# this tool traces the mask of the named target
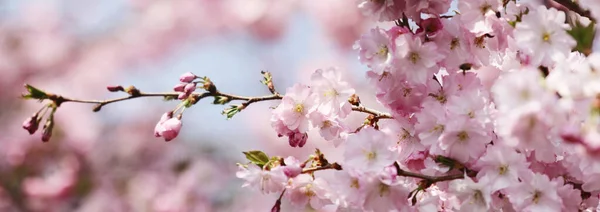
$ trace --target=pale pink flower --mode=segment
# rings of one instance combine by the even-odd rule
[[[361,12],[366,16],[371,16],[375,19],[381,21],[392,21],[397,19],[401,17],[402,12],[405,8],[405,0],[379,0],[375,1],[371,0],[358,0],[358,7]]]
[[[529,162],[527,162],[525,157],[522,153],[518,153],[515,149],[499,145],[495,145],[488,147],[486,153],[480,158],[479,158],[474,166],[480,169],[476,177],[481,180],[486,179],[490,184],[490,188],[492,192],[509,187],[510,186],[519,182],[519,176],[528,172]]]
[[[488,185],[489,181],[483,180],[478,181],[480,182],[474,182],[470,177],[466,176],[464,179],[454,180],[450,182],[450,191],[457,196],[457,197],[462,203],[458,211],[486,211],[490,208],[491,198],[492,191],[490,189]]]
[[[437,102],[433,101],[427,101],[423,103],[423,109],[419,112],[414,115],[418,121],[415,125],[415,129],[418,133],[418,137],[425,146],[429,147],[438,143],[441,134],[445,131],[447,119],[446,116],[446,109],[441,105]]]
[[[506,194],[516,210],[519,211],[538,211],[557,212],[561,211],[563,204],[562,200],[558,194],[558,181],[551,181],[546,175],[535,173],[530,176],[523,178],[521,183],[514,184],[509,188],[505,189]]]
[[[566,59],[572,48],[576,45],[576,41],[569,35],[567,34],[566,30],[570,29],[569,25],[565,23],[565,13],[554,8],[547,8],[541,5],[536,8],[530,8],[529,14],[522,16],[522,21],[517,24],[514,33],[515,39],[521,50],[525,51],[531,58],[531,63],[534,65],[552,66],[555,61]]]
[[[491,138],[488,134],[488,132],[477,123],[470,119],[458,117],[449,121],[440,137],[440,141],[439,145],[440,149],[445,151],[447,156],[457,160],[457,161],[465,163],[472,159],[480,157],[485,151],[486,144],[490,142]]]
[[[358,40],[354,46],[354,48],[359,50],[359,58],[360,62],[366,65],[371,68],[374,73],[381,74],[387,71],[392,67],[393,53],[392,44],[391,39],[387,32],[380,28],[377,27],[370,30],[365,34],[361,36],[360,40]]]
[[[370,127],[367,127],[362,129],[357,133],[349,135],[346,142],[345,141],[346,147],[344,154],[345,162],[343,166],[348,169],[363,172],[379,172],[385,167],[392,164],[397,158],[396,154],[389,149],[393,144],[393,140],[383,132],[374,129]]]
[[[342,132],[347,130],[342,121],[337,117],[328,117],[320,113],[312,113],[311,116],[312,123],[315,128],[319,129],[319,133],[324,139],[328,141],[332,141],[340,138]]]
[[[309,174],[301,174],[291,180],[287,187],[286,194],[292,204],[296,206],[303,207],[310,203],[311,208],[319,209],[326,205],[330,203],[329,199],[330,195],[329,187],[326,181],[321,178],[314,178]]]
[[[355,93],[354,89],[350,87],[349,83],[342,81],[341,72],[336,68],[329,68],[324,70],[319,69],[314,72],[311,77],[311,89],[318,106],[318,111],[325,115],[334,116],[339,116],[340,118],[344,118],[352,111],[352,105],[348,102],[348,98]]]
[[[460,19],[465,25],[465,27],[478,36],[483,34],[492,32],[492,24],[487,17],[497,18],[495,16],[496,11],[500,11],[500,8],[502,4],[501,0],[473,0],[471,1],[458,1],[458,8],[461,12]]]
[[[372,182],[365,185],[365,193],[366,191],[365,201],[363,206],[363,210],[368,211],[394,211],[392,210],[404,211],[408,210],[408,202],[407,198],[410,191],[410,186],[405,180],[401,180],[393,184],[379,180],[380,179],[373,179]]]
[[[415,132],[414,126],[417,119],[409,119],[400,117],[390,121],[380,122],[381,131],[387,133],[390,137],[395,138],[397,145],[394,147],[399,154],[398,160],[402,161],[411,159],[420,152],[426,150],[425,146],[421,143]]]
[[[301,133],[307,132],[309,125],[309,115],[315,108],[314,96],[311,95],[311,90],[308,86],[300,84],[295,84],[295,85],[287,89],[286,95],[283,98],[281,104],[277,107],[281,107],[280,117],[284,124],[291,130],[297,130]]]
[[[245,166],[239,164],[239,169],[236,173],[237,177],[246,180],[242,187],[256,187],[264,194],[276,192],[281,192],[284,188],[288,179],[284,173],[282,167],[276,167],[269,170],[263,170],[259,167],[253,164]]]
[[[436,64],[444,58],[443,55],[438,53],[436,44],[432,42],[423,43],[420,38],[411,34],[404,34],[396,38],[394,42],[396,46],[396,50],[395,54],[397,61],[397,66],[401,69],[396,71],[398,73],[404,74],[409,82],[420,83],[424,84],[429,79],[437,72]]]
[[[346,170],[334,172],[335,181],[331,181],[331,188],[336,192],[334,202],[342,207],[349,208],[359,208],[363,205],[365,193],[363,192],[365,187],[366,181],[366,176],[357,174],[352,174]]]

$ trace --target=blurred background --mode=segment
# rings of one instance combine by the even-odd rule
[[[260,149],[271,155],[293,155],[304,159],[318,147],[333,161],[339,160],[340,153],[314,133],[309,135],[308,145],[301,149],[288,147],[287,138],[278,138],[269,121],[270,108],[278,102],[263,102],[254,104],[228,121],[220,112],[226,107],[210,104],[212,100],[203,101],[184,111],[182,132],[179,137],[169,143],[153,136],[154,126],[163,113],[176,107],[178,101],[165,102],[158,98],[137,99],[108,105],[96,113],[92,113],[92,105],[64,103],[55,114],[56,124],[51,142],[42,143],[40,131],[32,136],[22,129],[23,121],[41,108],[42,104],[32,100],[26,101],[19,98],[25,91],[23,84],[28,83],[46,91],[81,99],[103,99],[119,97],[124,94],[106,92],[106,85],[133,85],[145,92],[170,92],[182,73],[192,72],[200,76],[208,76],[222,92],[250,96],[267,95],[269,90],[261,83],[260,70],[272,71],[276,88],[282,93],[295,82],[306,82],[315,69],[336,66],[344,72],[344,78],[353,84],[365,104],[382,110],[373,100],[372,90],[364,79],[366,68],[358,63],[356,52],[352,50],[353,43],[368,26],[353,1],[343,0],[33,0],[0,0],[0,211],[170,211],[268,211],[278,195],[261,195],[255,190],[241,188],[242,182],[235,177],[236,163],[245,161],[242,151]],[[348,119],[351,126],[358,126],[365,117],[361,114],[354,114]]]

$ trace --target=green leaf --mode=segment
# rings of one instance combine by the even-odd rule
[[[164,101],[168,101],[175,100],[178,98],[175,96],[164,96],[163,99]]]
[[[594,38],[595,36],[595,23],[590,23],[587,27],[582,25],[580,22],[576,22],[576,23],[572,28],[572,29],[568,31],[569,36],[570,35],[576,40],[577,44],[575,48],[572,50],[578,51],[586,55],[590,54],[592,50]]]
[[[217,104],[222,105],[229,103],[231,100],[232,99],[224,96],[215,96],[214,99],[213,104]]]
[[[26,99],[36,99],[41,100],[46,99],[48,98],[47,94],[43,91],[32,86],[28,84],[25,84],[25,88],[26,88],[28,92],[27,94],[23,94],[22,97]]]
[[[248,160],[253,163],[257,165],[262,168],[263,168],[263,166],[269,162],[269,158],[264,152],[257,150],[253,150],[255,151],[243,152]]]
[[[224,110],[223,110],[222,114],[226,116],[228,120],[230,119],[236,114],[241,111],[240,108],[240,106],[234,105],[235,106],[230,106],[232,107]]]

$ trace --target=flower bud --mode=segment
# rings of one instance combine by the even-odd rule
[[[185,83],[190,83],[197,78],[197,76],[190,72],[187,72],[180,76],[180,82]]]
[[[111,92],[115,92],[124,91],[124,88],[122,86],[118,85],[109,85],[108,87],[107,85],[107,90]]]
[[[164,131],[164,127],[162,126],[164,122],[172,118],[173,117],[173,113],[174,112],[170,111],[165,113],[161,116],[161,118],[157,124],[156,124],[154,132],[155,137],[161,137],[161,132]]]
[[[290,146],[295,147],[302,147],[304,146],[306,142],[308,137],[307,133],[301,133],[297,131],[289,134],[288,133],[289,142]]]
[[[51,139],[54,123],[50,117],[46,122],[44,126],[44,130],[42,136],[42,141],[45,142],[49,141],[50,137]]]
[[[187,93],[188,95],[192,93],[194,90],[195,92],[196,87],[196,83],[188,83],[190,84],[186,84],[184,87],[183,92]]]
[[[184,87],[188,84],[184,83],[181,83],[177,85],[172,89],[176,92],[184,92]]]
[[[39,126],[39,121],[37,120],[38,116],[37,112],[36,114],[35,114],[27,119],[28,120],[25,120],[23,124],[23,128],[29,132],[30,134],[34,134],[37,130]]]
[[[178,99],[181,100],[187,99],[189,96],[187,93],[181,93],[178,95]]]
[[[162,125],[162,131],[159,132],[162,137],[168,142],[177,137],[179,133],[182,126],[182,122],[177,118],[172,118],[165,121]]]
[[[302,173],[302,168],[298,165],[287,165],[289,166],[284,166],[283,169],[284,174],[289,178],[293,178],[297,176]]]

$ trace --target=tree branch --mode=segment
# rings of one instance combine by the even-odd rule
[[[586,17],[593,21],[595,21],[595,20],[592,16],[589,10],[587,10],[583,9],[580,5],[575,2],[574,2],[571,0],[549,0],[551,4],[553,1],[554,3],[564,7],[569,10],[574,12],[582,16],[582,17]]]

